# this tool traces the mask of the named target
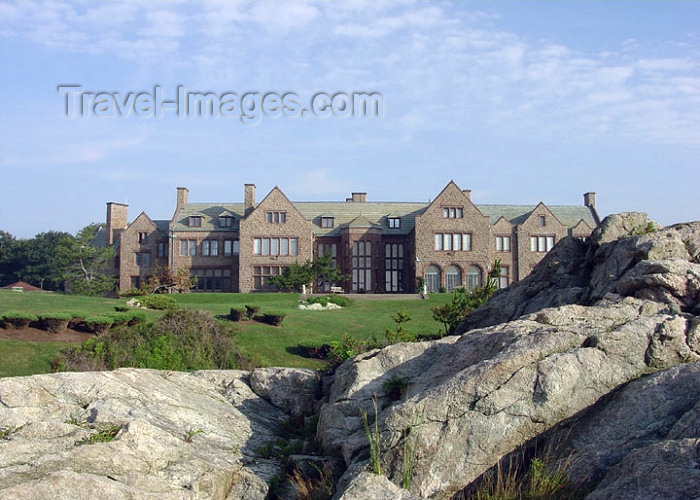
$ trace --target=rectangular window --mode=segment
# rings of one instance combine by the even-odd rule
[[[298,239],[296,238],[290,238],[290,255],[298,255]]]
[[[240,250],[240,247],[239,240],[233,240],[233,253],[235,254],[239,254]]]
[[[167,243],[165,242],[159,242],[158,245],[158,258],[167,258]]]
[[[262,255],[270,255],[270,238],[262,238]]]
[[[463,207],[444,207],[443,210],[443,218],[463,218]]]
[[[188,255],[188,241],[186,240],[180,240],[180,254],[181,256],[185,256]]]
[[[228,256],[232,255],[232,247],[233,241],[231,240],[224,240],[223,245],[223,254],[224,256]]]
[[[321,227],[324,228],[333,228],[334,226],[334,218],[332,217],[322,217],[321,220]]]
[[[266,215],[266,221],[269,223],[286,223],[286,212],[267,212]]]
[[[546,225],[546,216],[539,216],[539,223],[540,227],[545,227]]]
[[[253,253],[257,255],[298,255],[298,238],[254,238],[254,246]],[[235,248],[234,253],[238,253],[237,240],[234,240],[234,244]]]
[[[509,284],[509,267],[505,266],[501,266],[500,268],[501,274],[500,272],[499,283],[499,288],[506,288]]]
[[[269,276],[277,276],[283,273],[284,267],[274,266],[253,266],[253,290],[264,290],[273,291],[278,289],[277,285],[272,285],[269,281]]]
[[[138,243],[143,244],[147,243],[148,233],[144,232],[139,232],[138,235]]]
[[[223,216],[219,218],[219,223],[220,227],[232,227],[233,225],[233,217],[227,216]]]
[[[210,241],[208,240],[203,240],[201,244],[201,250],[202,256],[209,256],[210,254]]]
[[[141,267],[150,267],[150,253],[144,252],[139,252],[134,254],[136,256],[135,257],[134,261],[136,266]]]
[[[210,255],[213,256],[218,256],[219,252],[218,240],[211,240],[210,243]]]
[[[547,252],[553,248],[555,241],[554,236],[533,236],[530,238],[531,246],[531,251],[536,252]]]
[[[403,251],[403,244],[385,244],[385,291],[390,292],[398,292],[403,291],[403,270],[404,266]]]
[[[471,251],[471,234],[467,233],[435,233],[435,250],[440,251]]]
[[[253,253],[257,255],[259,255],[261,254],[262,242],[261,238],[254,238],[254,246]]]
[[[194,240],[190,240],[188,241],[189,245],[189,255],[191,256],[195,256],[196,254],[197,242]]]
[[[511,248],[510,245],[510,236],[497,236],[496,239],[496,250],[499,251],[505,252],[509,252]]]
[[[282,238],[281,241],[281,245],[280,254],[283,255],[289,255],[289,240],[286,238]]]
[[[202,217],[200,216],[190,216],[189,219],[189,227],[201,227],[202,221]]]
[[[395,229],[399,229],[400,227],[400,218],[396,217],[392,217],[388,219],[389,228]]]

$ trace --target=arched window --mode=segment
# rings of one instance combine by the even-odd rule
[[[431,265],[426,269],[425,276],[425,280],[428,292],[435,293],[439,291],[441,282],[440,275],[440,270],[436,265]]]
[[[467,269],[466,274],[466,288],[468,292],[482,285],[482,281],[481,270],[476,266],[472,265]]]
[[[447,268],[445,272],[446,276],[446,290],[449,292],[453,291],[454,289],[462,286],[461,271],[458,266],[452,265]]]

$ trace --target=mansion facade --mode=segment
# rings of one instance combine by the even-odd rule
[[[416,279],[422,276],[430,292],[464,287],[470,289],[482,285],[497,258],[502,266],[499,286],[503,287],[528,275],[536,263],[561,239],[567,236],[587,238],[600,221],[595,206],[595,193],[585,193],[582,206],[548,206],[541,202],[534,206],[510,205],[474,205],[469,190],[462,190],[452,181],[430,202],[369,202],[366,193],[354,193],[342,202],[291,202],[277,186],[257,203],[254,184],[245,184],[243,203],[190,203],[188,188],[177,188],[176,208],[172,220],[152,220],[144,211],[128,224],[128,205],[108,202],[106,224],[100,235],[103,243],[117,248],[115,267],[121,292],[137,286],[149,278],[158,267],[167,267],[175,272],[185,267],[196,280],[193,291],[222,292],[249,292],[274,290],[267,277],[280,274],[286,266],[330,254],[334,265],[349,277],[346,283],[335,283],[349,293],[416,293]],[[315,291],[327,291],[330,285],[323,283]]]

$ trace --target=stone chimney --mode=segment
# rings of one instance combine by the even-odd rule
[[[366,197],[367,193],[365,192],[353,192],[351,198],[346,198],[346,202],[361,203],[367,202],[366,201]]]
[[[107,241],[107,245],[113,245],[121,232],[127,227],[128,209],[128,205],[112,202],[108,202],[107,205],[106,219]]]
[[[586,192],[588,193],[584,193],[584,206],[596,209],[596,193],[594,192]]]
[[[255,206],[255,192],[256,188],[255,184],[244,184],[244,206],[246,216]]]
[[[188,202],[188,198],[189,190],[184,187],[177,187],[177,193],[176,212],[183,208]]]
[[[471,201],[471,190],[467,189],[461,191],[463,192],[463,193],[466,198],[470,201]]]

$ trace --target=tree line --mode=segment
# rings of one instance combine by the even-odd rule
[[[115,248],[97,245],[96,238],[103,224],[93,223],[83,228],[74,235],[66,232],[53,231],[43,232],[29,239],[19,239],[7,232],[0,230],[0,287],[19,281],[50,291],[64,291],[84,295],[102,295],[115,289],[117,279],[111,275],[115,256]]]

